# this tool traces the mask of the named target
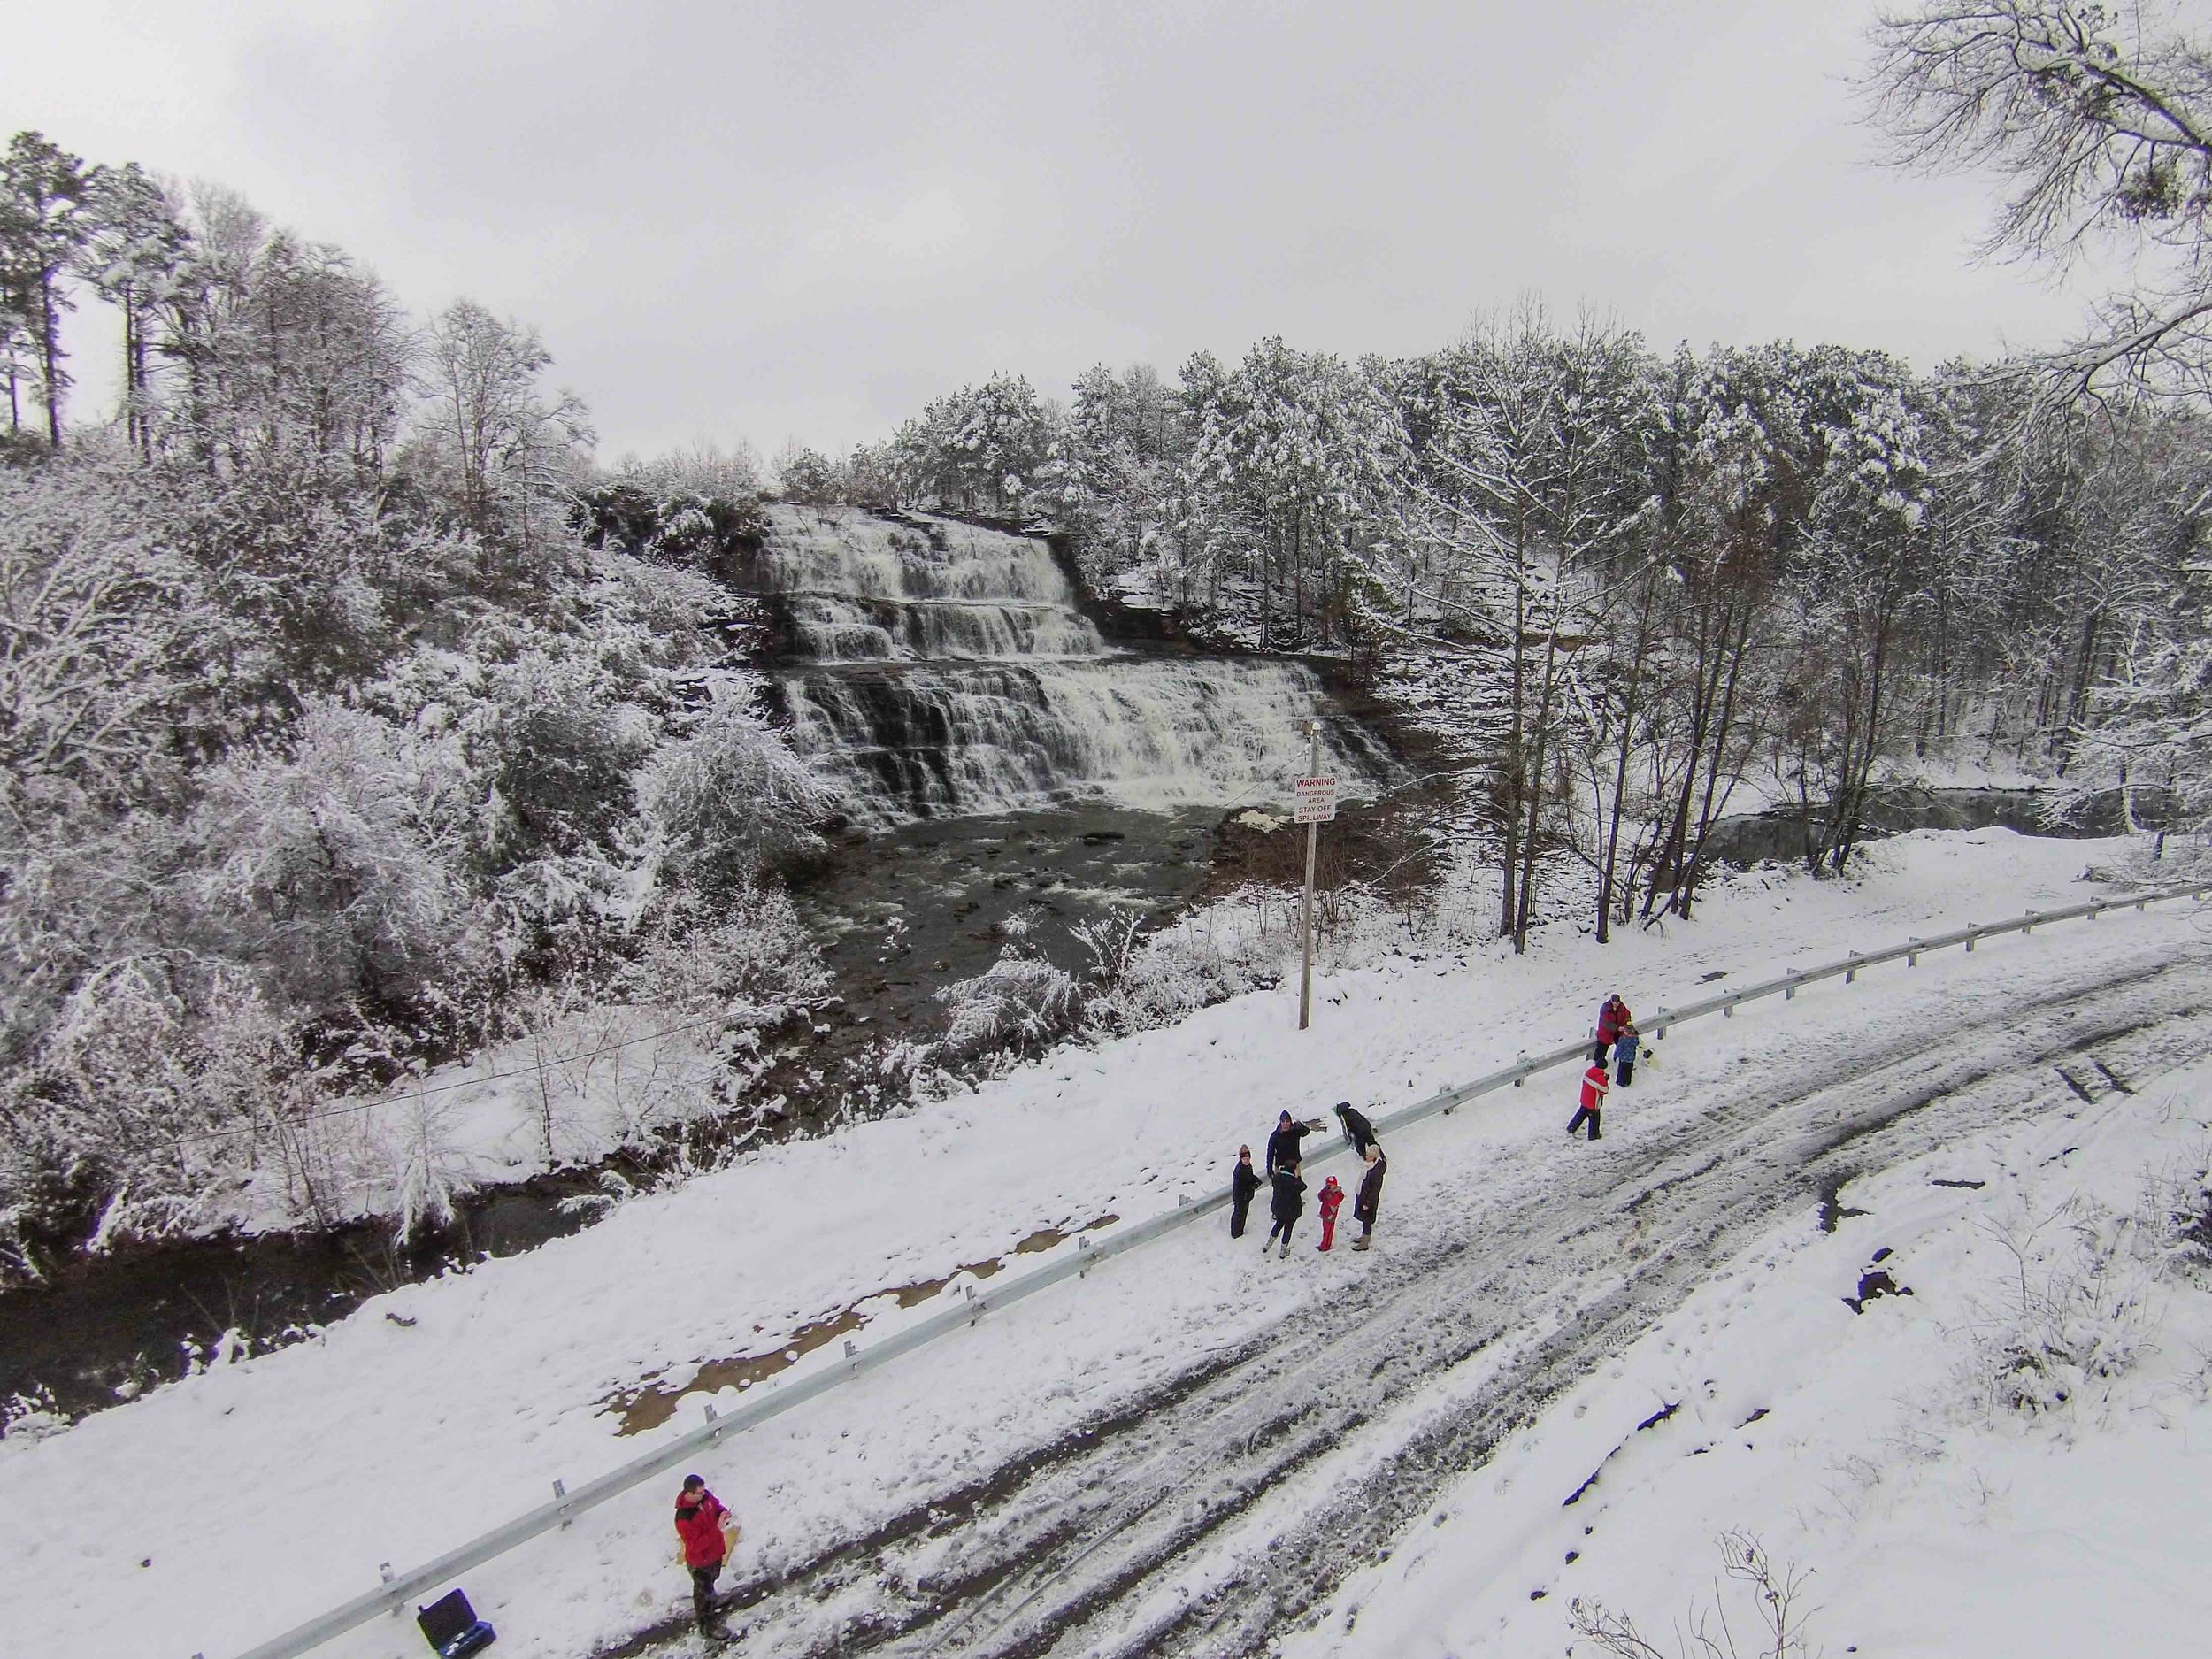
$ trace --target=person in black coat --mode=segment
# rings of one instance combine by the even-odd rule
[[[1299,1164],[1294,1161],[1273,1171],[1271,1204],[1272,1225],[1267,1240],[1263,1246],[1263,1254],[1280,1237],[1280,1256],[1286,1259],[1289,1253],[1292,1231],[1302,1210],[1306,1185],[1299,1172]]]
[[[1375,1143],[1364,1153],[1367,1167],[1355,1198],[1354,1213],[1362,1226],[1360,1234],[1353,1242],[1353,1249],[1363,1250],[1370,1248],[1373,1227],[1379,1213],[1379,1196],[1387,1166],[1379,1145]]]
[[[1311,1126],[1294,1119],[1290,1112],[1284,1110],[1279,1115],[1278,1125],[1270,1136],[1266,1149],[1265,1173],[1271,1178],[1283,1166],[1298,1164],[1302,1159],[1302,1139],[1310,1132]]]
[[[1356,1155],[1363,1160],[1370,1147],[1378,1143],[1378,1138],[1371,1121],[1348,1102],[1340,1102],[1334,1109],[1346,1139],[1352,1146]]]
[[[1251,1202],[1260,1186],[1259,1176],[1252,1165],[1250,1148],[1247,1146],[1240,1147],[1238,1161],[1233,1171],[1232,1190],[1233,1199],[1230,1235],[1233,1239],[1243,1235]]]

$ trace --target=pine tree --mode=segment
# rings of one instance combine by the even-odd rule
[[[63,366],[66,355],[60,340],[61,317],[74,308],[65,286],[95,225],[88,206],[94,180],[82,161],[32,131],[16,134],[0,162],[0,196],[7,205],[0,213],[0,283],[27,335],[39,401],[46,414],[49,442],[58,449],[62,437],[62,410],[71,379]]]
[[[92,182],[88,215],[91,229],[80,257],[80,268],[96,292],[119,309],[123,325],[123,403],[128,438],[144,455],[151,452],[154,410],[149,370],[156,308],[189,249],[191,240],[166,190],[134,162],[100,171]]]

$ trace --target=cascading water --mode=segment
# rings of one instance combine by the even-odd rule
[[[842,773],[865,811],[884,818],[990,813],[1093,802],[1145,808],[1282,802],[1308,759],[1302,725],[1325,695],[1317,677],[1305,665],[1278,661],[1162,657],[1112,649],[1079,609],[1072,588],[1044,542],[936,517],[774,505],[764,559],[768,582],[784,599],[798,654],[809,660],[782,676],[795,747]],[[1356,794],[1382,774],[1387,762],[1362,730],[1336,721],[1325,732],[1325,760]]]

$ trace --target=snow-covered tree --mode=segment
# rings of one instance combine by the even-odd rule
[[[2062,401],[2116,380],[2200,396],[2212,366],[2212,45],[2157,4],[2083,4],[2081,0],[1927,0],[1884,17],[1872,29],[1875,55],[1861,79],[1874,120],[1890,134],[1898,164],[1924,171],[1991,170],[2006,181],[1988,248],[2065,264],[2097,246],[2125,255],[2137,280],[2099,303],[2092,326],[2078,342],[2035,365]]]
[[[45,412],[49,442],[58,449],[62,439],[62,411],[72,379],[64,365],[67,354],[62,343],[62,318],[74,307],[66,288],[81,251],[96,223],[89,208],[94,180],[82,161],[35,132],[17,133],[0,158],[0,290],[28,349],[38,402]]]
[[[92,180],[88,211],[92,230],[79,258],[87,281],[118,310],[122,324],[123,407],[127,437],[143,454],[151,452],[155,411],[150,371],[157,303],[188,250],[189,235],[167,190],[134,162],[121,166],[99,170]]]
[[[792,752],[749,705],[749,686],[726,687],[689,734],[657,756],[645,786],[645,803],[666,837],[668,860],[690,880],[718,887],[750,882],[764,865],[820,846],[817,826],[845,804],[836,787]]]
[[[418,426],[430,465],[446,480],[459,519],[489,549],[510,546],[531,560],[544,557],[549,539],[567,521],[582,452],[594,439],[585,410],[572,394],[550,392],[542,382],[551,359],[534,327],[501,319],[473,301],[460,300],[442,312],[428,331],[419,382],[426,403]]]

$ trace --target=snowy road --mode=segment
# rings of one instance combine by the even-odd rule
[[[1498,1148],[1479,1174],[1403,1180],[1386,1196],[1383,1248],[1283,1317],[1240,1334],[1050,1441],[974,1467],[966,1481],[774,1571],[737,1580],[733,1621],[751,1655],[957,1652],[993,1655],[1257,1652],[1356,1570],[1379,1558],[1448,1484],[1488,1461],[1509,1432],[1663,1316],[1762,1228],[1861,1174],[1939,1148],[1962,1128],[2073,1109],[2173,1052],[2178,1022],[2212,1005],[2212,968],[2144,938],[2139,949],[2055,955],[2027,978],[1948,976],[1940,996],[1890,994],[1878,1024],[1754,1021],[1776,1051],[1718,1056],[1720,1070],[1671,1110],[1619,1110],[1602,1143]],[[1164,1248],[1145,1271],[1171,1273],[1176,1252],[1253,1251],[1215,1236]],[[1448,1162],[1451,1125],[1425,1146],[1410,1133],[1398,1161]],[[642,1653],[690,1640],[664,1624],[603,1654]]]

